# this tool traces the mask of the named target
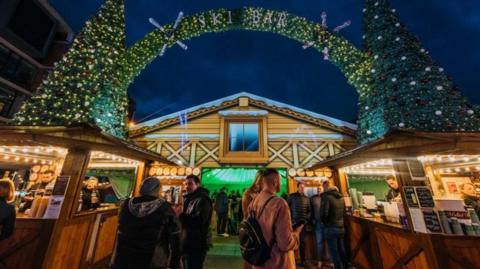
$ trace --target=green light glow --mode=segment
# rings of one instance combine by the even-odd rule
[[[201,177],[203,186],[210,190],[210,194],[211,193],[216,190],[219,191],[225,185],[230,193],[231,190],[239,190],[241,194],[242,191],[250,186],[253,182],[255,178],[256,172],[259,170],[256,168],[202,168],[202,175]],[[281,190],[279,194],[283,193],[287,193],[287,173],[286,169],[278,169],[281,176]]]

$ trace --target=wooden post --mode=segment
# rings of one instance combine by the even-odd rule
[[[68,153],[65,158],[61,173],[62,176],[70,176],[61,210],[60,211],[59,216],[55,224],[50,242],[46,253],[46,257],[42,268],[55,268],[52,264],[57,248],[61,247],[62,242],[58,241],[63,228],[75,212],[75,206],[77,203],[79,196],[79,192],[82,187],[83,178],[87,168],[90,156],[90,150],[73,148],[68,150]]]
[[[135,196],[139,196],[140,187],[143,180],[148,171],[146,170],[150,168],[144,163],[146,162],[139,162],[139,164],[137,168],[137,173],[134,186],[133,195]]]
[[[331,169],[335,185],[339,188],[340,192],[344,195],[348,194],[348,189],[347,178],[345,173],[339,169],[334,168],[332,167]]]

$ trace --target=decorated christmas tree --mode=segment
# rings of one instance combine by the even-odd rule
[[[71,48],[60,62],[56,64],[53,70],[41,85],[37,94],[24,104],[13,120],[13,124],[22,125],[67,126],[84,123],[95,125],[107,132],[118,137],[125,137],[128,101],[126,90],[122,85],[121,80],[122,69],[119,65],[119,59],[123,56],[125,49],[125,34],[124,5],[123,0],[107,0],[96,15],[90,19],[75,39]]]
[[[386,0],[365,0],[364,16],[365,50],[373,59],[373,65],[370,71],[372,78],[372,90],[369,95],[361,97],[359,101],[359,130],[358,137],[361,144],[377,139],[386,133],[395,129],[410,129],[414,130],[443,132],[448,131],[480,131],[480,111],[469,103],[461,94],[449,77],[445,74],[444,69],[434,62],[426,49],[422,47],[418,39],[408,32],[406,28],[397,18],[395,9],[391,9]]]

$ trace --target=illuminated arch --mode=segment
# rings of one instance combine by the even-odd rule
[[[174,40],[169,40],[164,32],[158,29],[152,32],[128,49],[123,60],[124,71],[122,81],[124,87],[128,87],[144,68],[158,56],[164,44],[168,44],[169,47],[174,45],[176,40],[185,40],[208,33],[215,33],[233,30],[245,30],[275,33],[303,43],[316,41],[313,47],[320,52],[327,46],[329,50],[329,60],[343,72],[347,79],[348,83],[355,87],[360,96],[367,94],[370,87],[370,79],[369,72],[372,67],[372,61],[366,53],[358,49],[344,38],[323,27],[318,23],[310,21],[305,18],[293,15],[283,11],[278,11],[255,7],[247,7],[238,9],[219,9],[195,14],[184,18],[176,31]],[[173,25],[165,25],[165,29],[171,29]]]

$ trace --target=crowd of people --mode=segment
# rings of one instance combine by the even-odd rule
[[[211,195],[208,190],[202,187],[199,176],[191,175],[186,177],[185,193],[181,207],[162,196],[160,180],[154,177],[144,179],[139,190],[140,196],[126,199],[122,204],[119,211],[118,240],[112,267],[116,269],[129,268],[181,268],[192,269],[203,268],[207,252],[211,244],[211,233],[210,228],[214,210],[217,217],[217,234],[221,236],[238,233],[246,219],[255,216],[258,228],[268,250],[268,257],[260,264],[249,264],[245,256],[244,268],[297,268],[294,253],[296,249],[300,250],[301,263],[305,263],[304,225],[313,224],[315,231],[318,266],[325,260],[324,247],[326,245],[335,269],[348,268],[348,261],[344,246],[343,214],[345,209],[344,199],[336,187],[329,186],[328,180],[317,190],[317,194],[309,199],[304,193],[305,183],[298,182],[296,192],[286,198],[276,195],[280,192],[281,184],[280,175],[276,169],[268,169],[258,172],[252,185],[241,193],[238,189],[227,193],[226,187]],[[8,204],[13,194],[13,188],[9,182],[0,182],[0,217],[3,221],[0,225],[0,240],[9,237],[14,230],[15,210]]]
[[[347,268],[347,258],[344,247],[343,213],[345,208],[343,198],[336,187],[330,187],[327,180],[317,191],[317,195],[309,198],[304,194],[305,183],[297,183],[297,192],[290,195],[287,199],[277,196],[281,186],[281,180],[278,171],[274,169],[267,169],[258,172],[252,185],[240,195],[240,190],[231,190],[229,194],[225,187],[210,195],[207,189],[202,187],[199,177],[191,175],[186,178],[186,192],[182,208],[176,208],[175,205],[160,197],[161,189],[160,181],[156,178],[147,178],[142,183],[139,197],[127,199],[120,208],[118,235],[118,242],[112,269],[129,268],[182,268],[190,269],[203,268],[211,237],[210,227],[213,213],[216,214],[218,237],[239,233],[239,223],[251,216],[255,216],[269,252],[269,257],[261,264],[249,264],[245,259],[244,268],[297,268],[294,253],[296,249],[300,249],[301,263],[305,263],[304,226],[311,223],[315,226],[318,266],[321,266],[324,259],[324,245],[327,245],[335,269]]]

